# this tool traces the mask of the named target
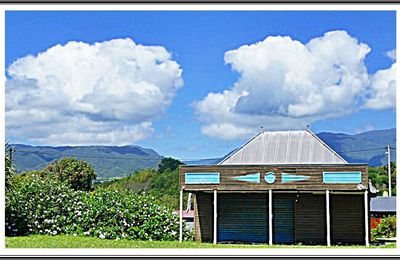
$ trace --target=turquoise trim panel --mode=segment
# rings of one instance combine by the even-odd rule
[[[282,173],[282,183],[285,183],[294,182],[306,180],[310,178],[310,176],[298,175],[293,175],[286,173]]]
[[[234,180],[249,182],[254,183],[260,183],[260,173],[255,173],[253,174],[248,174],[246,175],[233,177]]]
[[[185,184],[219,184],[220,182],[220,173],[218,172],[191,172],[189,173],[185,173]]]
[[[330,184],[344,184],[357,183],[361,183],[362,179],[361,176],[361,172],[323,172],[323,183]]]
[[[266,174],[264,178],[266,182],[266,183],[271,184],[275,183],[276,179],[275,173],[273,172],[270,172],[266,173]]]

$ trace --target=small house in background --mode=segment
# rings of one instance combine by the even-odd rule
[[[194,210],[188,210],[190,211],[184,210],[182,210],[182,219],[185,224],[185,225],[189,230],[193,230],[194,226]],[[177,210],[174,212],[177,216],[179,214],[179,210]]]
[[[379,196],[381,197],[376,197],[372,198],[370,203],[371,225],[371,229],[378,227],[379,223],[381,222],[382,218],[389,216],[396,215],[396,198],[395,196],[389,197],[383,197]]]
[[[196,241],[219,243],[230,243],[235,242],[281,244],[369,244],[369,196],[368,169],[366,164],[349,164],[308,129],[303,131],[263,131],[215,165],[180,166],[180,207],[182,212],[183,204],[183,192],[194,193],[194,232]],[[182,230],[182,213],[180,226]],[[182,241],[182,231],[179,239]]]

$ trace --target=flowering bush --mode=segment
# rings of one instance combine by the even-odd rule
[[[391,238],[396,237],[396,216],[388,216],[384,218],[383,218],[381,222],[378,227],[372,230],[374,239],[375,238]]]
[[[14,189],[6,194],[6,235],[44,234],[57,234],[63,232],[62,227],[73,219],[68,215],[68,208],[82,198],[84,192],[74,192],[68,185],[49,176],[45,178],[32,174],[32,176],[16,183]]]
[[[96,236],[100,238],[113,239],[166,240],[177,240],[179,235],[179,225],[178,218],[167,208],[158,204],[154,197],[144,194],[135,194],[128,191],[123,191],[103,189],[90,193],[72,190],[68,185],[49,176],[45,178],[34,175],[31,179],[26,178],[20,181],[13,192],[8,192],[6,198],[6,235],[49,234],[53,235],[61,234]],[[187,240],[192,239],[192,234],[186,229],[183,236]]]

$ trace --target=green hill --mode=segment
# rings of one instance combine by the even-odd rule
[[[347,161],[350,163],[367,163],[371,166],[387,165],[387,157],[385,154],[388,143],[392,148],[396,148],[396,129],[388,129],[386,130],[378,130],[370,131],[354,135],[339,133],[330,133],[326,132],[318,133],[317,136],[342,156]],[[391,150],[391,161],[396,161],[396,150]]]
[[[46,165],[51,162],[62,157],[74,157],[78,159],[87,161],[95,170],[99,180],[126,176],[137,170],[145,168],[156,168],[163,157],[151,149],[143,148],[139,146],[78,146],[74,147],[68,146],[57,147],[45,146],[33,146],[17,144],[13,144],[14,150],[14,160],[17,172],[21,172],[29,170],[37,170],[41,169]]]

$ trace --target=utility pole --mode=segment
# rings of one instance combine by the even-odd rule
[[[390,163],[391,159],[390,154],[390,145],[387,145],[387,150],[386,155],[387,153],[388,169],[388,185],[389,193],[389,197],[391,197],[391,167]]]

